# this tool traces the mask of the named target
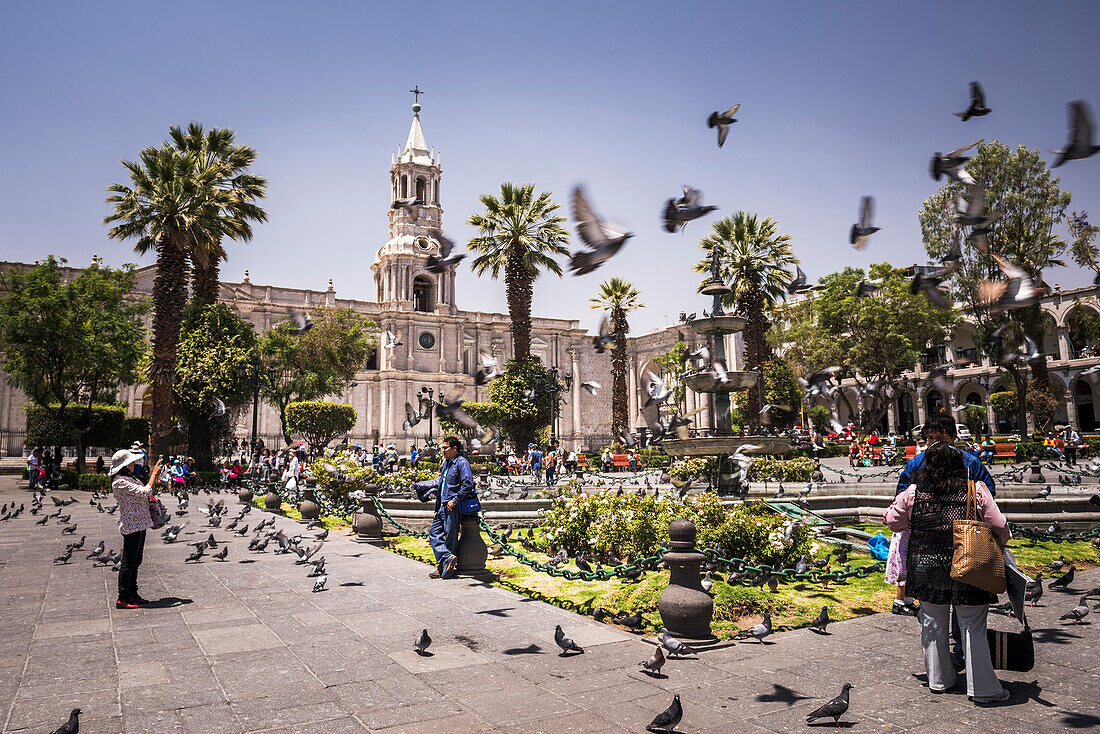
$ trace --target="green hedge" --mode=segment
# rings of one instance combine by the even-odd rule
[[[1046,458],[1047,454],[1046,448],[1041,442],[1033,441],[1021,441],[1016,444],[1016,450],[1015,457],[1017,461],[1028,461],[1033,454],[1041,459]]]
[[[356,422],[356,411],[352,405],[323,401],[301,401],[288,404],[285,411],[287,426],[291,433],[302,435],[314,449],[322,448],[331,442],[333,438],[350,430]]]
[[[197,483],[204,486],[215,485],[219,483],[221,478],[220,471],[195,471]]]
[[[749,480],[776,480],[804,482],[809,480],[814,469],[815,463],[812,459],[803,457],[787,460],[765,459],[757,459],[749,466]]]
[[[135,442],[145,445],[148,444],[150,428],[150,418],[146,417],[127,417],[123,422],[121,441],[117,446],[127,448]]]
[[[81,474],[77,480],[77,485],[79,489],[86,490],[106,490],[110,488],[111,484],[111,477],[105,474]]]
[[[26,444],[36,446],[76,446],[76,434],[62,421],[57,419],[50,410],[37,406],[28,406],[26,410]],[[83,445],[109,447],[121,445],[122,433],[125,416],[125,408],[118,406],[95,406],[90,409],[92,426],[83,436]],[[85,422],[85,411],[81,408],[69,407],[63,412],[79,425]]]

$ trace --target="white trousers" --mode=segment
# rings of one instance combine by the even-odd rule
[[[977,699],[999,696],[1003,689],[993,667],[987,639],[987,623],[988,605],[971,606],[961,605],[955,607],[959,622],[966,662],[967,694]],[[951,606],[922,602],[920,606],[921,641],[928,679],[929,689],[937,691],[949,690],[955,685],[956,675],[950,650]]]

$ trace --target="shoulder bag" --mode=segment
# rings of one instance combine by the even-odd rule
[[[148,503],[150,516],[153,529],[159,529],[168,523],[169,515],[163,504],[158,498],[150,494]]]
[[[1000,545],[994,536],[990,524],[977,519],[975,481],[968,481],[967,494],[967,506],[965,519],[953,522],[953,554],[950,574],[952,579],[997,594],[1005,593],[1007,587],[1006,583],[1003,553]]]

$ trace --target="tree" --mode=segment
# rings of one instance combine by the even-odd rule
[[[817,434],[823,436],[828,434],[831,429],[830,423],[831,411],[824,406],[818,405],[809,407],[806,411],[806,415],[808,420]]]
[[[131,185],[111,184],[107,201],[114,211],[104,219],[104,224],[113,224],[107,236],[121,240],[136,239],[134,250],[140,254],[156,251],[157,257],[153,291],[153,356],[148,378],[152,384],[151,454],[168,454],[172,412],[171,400],[175,378],[176,358],[183,312],[187,297],[188,259],[191,253],[225,237],[246,239],[252,234],[246,222],[242,224],[232,214],[238,201],[235,193],[219,186],[223,170],[192,153],[184,153],[165,143],[159,146],[142,149],[139,162],[122,161],[131,178]]]
[[[763,389],[765,403],[780,407],[773,411],[769,411],[769,419],[772,425],[779,428],[789,428],[799,419],[802,392],[794,373],[790,367],[784,360],[773,357],[763,365]]]
[[[614,276],[600,285],[597,297],[589,299],[593,308],[609,310],[611,314],[611,327],[615,337],[612,347],[611,361],[613,382],[611,433],[616,441],[621,432],[629,429],[630,421],[628,403],[626,375],[627,371],[627,342],[626,337],[629,332],[627,315],[630,311],[646,306],[639,301],[640,293],[633,284]]]
[[[506,363],[504,376],[492,381],[487,388],[488,402],[495,408],[501,432],[513,442],[518,451],[522,451],[531,443],[537,441],[539,431],[550,424],[553,400],[560,396],[560,392],[552,388],[553,374],[536,359],[519,360],[514,358]],[[572,389],[581,389],[578,384]]]
[[[134,268],[129,265],[117,270],[95,264],[68,278],[62,269],[65,260],[52,257],[28,270],[13,267],[0,275],[0,359],[7,381],[74,434],[78,470],[84,470],[84,435],[95,428],[94,405],[115,402],[119,385],[137,383],[140,364],[147,353],[146,332],[141,318],[149,310],[147,301],[127,298],[134,284]]]
[[[1048,382],[1045,356],[1027,365],[1018,363],[1005,343],[990,341],[989,336],[1007,321],[1013,322],[1021,332],[1042,346],[1047,327],[1038,304],[1010,312],[1010,316],[991,310],[982,302],[981,289],[984,281],[1004,281],[1005,276],[992,256],[997,255],[1005,258],[1023,270],[1038,283],[1042,283],[1044,270],[1065,265],[1061,258],[1068,246],[1054,231],[1064,218],[1072,196],[1060,188],[1059,179],[1050,173],[1038,151],[1020,146],[1013,152],[1003,143],[995,140],[989,143],[980,143],[976,153],[967,165],[967,170],[984,193],[987,208],[1002,215],[984,237],[965,237],[955,221],[955,201],[965,193],[963,184],[951,179],[935,194],[925,201],[919,214],[924,243],[929,255],[937,259],[947,255],[957,237],[962,241],[958,272],[951,279],[952,295],[977,325],[978,339],[993,362],[1007,371],[1014,381],[1017,395],[1017,415],[1021,425],[1026,425],[1027,366],[1031,368],[1032,377],[1042,385]],[[1080,253],[1083,257],[1090,250],[1087,242]]]
[[[770,326],[767,314],[785,299],[793,274],[789,269],[798,262],[791,247],[789,235],[780,233],[778,223],[769,217],[760,220],[756,214],[741,211],[714,223],[712,234],[699,243],[708,256],[695,265],[695,271],[710,273],[714,251],[718,253],[719,277],[732,287],[732,291],[722,298],[723,306],[734,307],[734,313],[747,319],[743,335],[745,347],[745,365],[748,370],[760,371],[771,354],[766,334]],[[757,392],[750,390],[746,395],[746,412],[752,423],[756,425],[761,407]]]
[[[261,336],[260,351],[265,370],[270,370],[274,379],[265,382],[261,391],[262,398],[279,411],[282,432],[287,443],[291,441],[286,415],[287,406],[292,402],[317,400],[327,396],[340,394],[348,388],[378,342],[375,335],[378,325],[347,307],[318,307],[310,313],[314,326],[303,334],[294,334],[294,324],[283,322]]]
[[[789,361],[814,371],[837,365],[849,367],[862,396],[862,405],[853,405],[844,391],[840,393],[851,414],[859,419],[861,430],[873,427],[880,422],[890,402],[898,394],[901,375],[913,368],[923,350],[944,341],[954,320],[954,312],[937,309],[921,294],[912,294],[903,272],[886,263],[871,265],[869,274],[852,266],[819,279],[823,289],[801,308],[788,309],[782,330],[775,339],[786,345],[785,354]],[[872,297],[857,296],[858,283],[868,278],[874,280],[879,288]]]
[[[264,178],[246,172],[258,156],[252,147],[235,145],[235,131],[225,128],[212,128],[205,133],[202,124],[192,121],[185,131],[178,126],[170,126],[170,137],[173,144],[181,153],[197,156],[204,166],[218,171],[213,185],[232,194],[234,202],[225,208],[224,214],[226,227],[235,229],[240,239],[249,240],[252,235],[250,222],[265,222],[268,214],[254,202],[265,197],[267,182]],[[192,297],[201,304],[214,304],[218,299],[220,262],[228,258],[219,235],[206,240],[193,242],[189,255],[192,266]]]
[[[488,271],[495,280],[504,274],[513,343],[513,357],[522,361],[530,358],[531,307],[534,282],[544,269],[560,277],[563,270],[554,257],[567,255],[568,232],[561,226],[565,219],[555,213],[560,207],[552,201],[550,191],[534,195],[534,184],[519,186],[507,182],[501,184],[500,198],[488,194],[478,197],[486,211],[471,215],[466,223],[477,228],[480,234],[468,242],[469,250],[479,253],[472,263],[472,269],[479,276]]]
[[[1088,222],[1088,215],[1086,211],[1079,212],[1073,211],[1069,216],[1068,229],[1071,239],[1069,247],[1072,259],[1079,266],[1090,269],[1096,274],[1094,285],[1100,278],[1100,250],[1095,243],[1097,234],[1100,228]]]
[[[224,304],[205,305],[195,300],[187,307],[183,319],[174,393],[174,404],[179,417],[185,425],[188,454],[195,459],[198,468],[204,470],[212,468],[214,451],[219,439],[228,437],[240,408],[251,400],[250,361],[256,352],[257,340],[253,326]],[[228,408],[222,416],[215,415],[215,406],[218,399]],[[242,379],[241,368],[245,370],[247,379]]]
[[[300,401],[288,404],[286,408],[286,421],[291,433],[302,435],[313,450],[322,450],[338,435],[348,432],[354,427],[356,420],[356,412],[352,405],[317,401]]]
[[[978,406],[969,406],[962,411],[961,420],[971,431],[974,436],[980,437],[985,419],[985,408]]]
[[[686,386],[681,378],[687,348],[685,341],[680,340],[668,351],[656,357],[652,360],[659,370],[659,376],[664,380],[666,388],[672,391],[672,396],[664,405],[667,411],[674,415],[679,415],[685,412]]]

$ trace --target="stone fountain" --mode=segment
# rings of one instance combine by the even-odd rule
[[[666,454],[675,457],[716,457],[718,461],[718,480],[716,489],[721,494],[745,494],[748,488],[742,486],[738,477],[739,471],[727,458],[744,446],[755,446],[753,453],[779,453],[789,447],[788,439],[774,436],[733,436],[731,425],[731,394],[756,388],[761,373],[753,371],[736,371],[730,370],[723,381],[712,371],[698,371],[684,376],[685,387],[699,394],[715,396],[712,423],[708,437],[666,440],[662,443]],[[711,316],[691,320],[687,325],[697,334],[709,338],[712,342],[711,354],[714,362],[727,365],[725,337],[740,332],[746,324],[746,318],[724,314],[721,298],[731,290],[720,277],[718,254],[715,249],[711,266],[711,278],[701,286],[700,292],[713,298]]]

